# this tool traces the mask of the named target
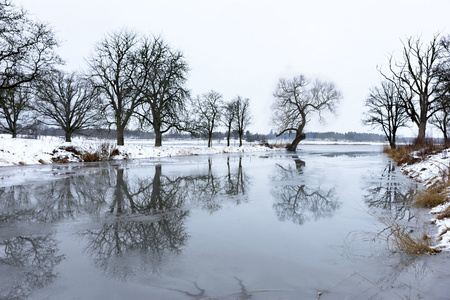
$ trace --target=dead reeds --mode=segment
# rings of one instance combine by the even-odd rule
[[[420,144],[399,145],[394,150],[387,146],[384,147],[384,152],[391,158],[399,165],[408,164],[413,164],[425,159],[429,156],[437,153],[445,149],[446,149],[446,145],[436,144],[430,139]]]
[[[416,255],[423,254],[436,254],[442,251],[431,247],[431,240],[429,236],[424,232],[417,234],[413,236],[414,231],[409,230],[406,228],[398,224],[396,221],[386,217],[382,217],[378,216],[377,218],[380,223],[384,225],[385,228],[380,232],[376,235],[385,239],[389,248],[394,251],[399,252]]]

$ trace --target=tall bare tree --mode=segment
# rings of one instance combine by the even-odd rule
[[[234,102],[235,114],[235,130],[237,131],[239,138],[239,147],[243,146],[242,145],[242,137],[247,127],[250,125],[251,121],[251,117],[249,103],[249,99],[247,98],[243,98],[240,96],[236,96],[233,101]]]
[[[277,137],[286,132],[295,131],[296,135],[293,141],[287,148],[288,151],[296,151],[298,143],[306,137],[304,129],[310,118],[313,113],[317,113],[320,119],[323,120],[321,112],[327,110],[334,113],[335,107],[341,97],[341,93],[336,89],[333,83],[316,80],[312,82],[303,75],[299,75],[290,79],[281,78],[278,83],[274,95],[275,100],[272,106],[273,111],[272,124],[276,126],[278,131]]]
[[[41,80],[36,85],[36,96],[35,109],[43,118],[41,122],[47,125],[55,125],[64,130],[66,142],[71,142],[72,134],[80,130],[88,128],[97,125],[99,121],[99,109],[100,104],[99,93],[99,89],[95,87],[92,82],[73,73],[69,74],[55,69],[53,72],[49,72],[45,78]]]
[[[414,124],[418,125],[418,135],[415,143],[420,144],[424,142],[426,135],[426,128],[428,120],[439,110],[439,105],[437,105],[443,95],[439,92],[441,81],[440,73],[436,70],[439,64],[443,49],[442,45],[439,40],[439,35],[435,35],[428,44],[424,45],[420,38],[410,37],[403,43],[402,58],[397,61],[391,55],[389,62],[390,76],[382,73],[384,77],[395,85],[400,97],[404,103],[406,113]]]
[[[396,137],[398,129],[406,126],[409,119],[408,115],[406,114],[402,99],[400,98],[395,85],[389,81],[383,81],[379,87],[375,87],[370,90],[370,94],[366,101],[366,106],[368,109],[363,120],[363,124],[381,128],[385,135],[392,149],[396,149]]]
[[[230,101],[223,104],[221,119],[223,125],[226,127],[227,131],[227,147],[231,146],[230,145],[230,140],[232,127],[233,123],[235,120],[236,114],[235,101]]]
[[[134,61],[134,54],[136,50],[138,39],[137,34],[131,31],[123,30],[108,34],[106,38],[97,44],[95,48],[95,53],[89,60],[90,73],[89,74],[96,87],[100,89],[105,100],[105,117],[108,123],[115,126],[117,131],[117,145],[124,145],[124,130],[141,102],[141,91],[136,89],[135,82],[140,75],[137,64]]]
[[[27,114],[31,109],[31,99],[32,97],[29,88],[24,84],[15,88],[0,90],[0,129],[11,134],[13,138],[16,138],[18,133],[30,128],[29,116]]]
[[[56,54],[54,50],[57,48],[58,44],[53,32],[48,26],[42,23],[31,20],[26,11],[13,5],[11,1],[7,0],[0,0],[0,90],[15,88],[25,83],[33,82],[43,71],[53,65],[62,62]]]
[[[211,90],[211,91],[202,95],[192,99],[193,113],[195,118],[194,123],[195,131],[202,135],[208,136],[208,147],[211,147],[212,139],[214,130],[217,128],[220,119],[222,104],[222,95],[215,91]]]
[[[168,44],[160,37],[154,38],[152,37],[144,39],[134,57],[133,63],[138,67],[139,73],[137,77],[133,78],[134,88],[141,94],[142,104],[136,112],[140,119],[143,126],[148,125],[152,126],[155,133],[155,146],[162,146],[162,134],[168,132],[171,128],[183,129],[180,125],[180,117],[185,107],[185,103],[189,93],[185,85],[187,78],[188,67],[183,55],[181,52],[172,50]]]
[[[450,36],[446,36],[441,39],[440,44],[442,47],[441,59],[435,69],[435,71],[440,77],[440,83],[438,92],[441,96],[437,104],[439,110],[436,112],[430,120],[430,123],[435,126],[443,133],[444,139],[444,143],[449,146],[450,140],[449,142],[450,121]]]

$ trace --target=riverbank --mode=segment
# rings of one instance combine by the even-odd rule
[[[400,165],[403,173],[424,184],[425,192],[438,189],[437,193],[443,199],[439,205],[426,205],[430,210],[430,223],[437,225],[437,232],[435,236],[437,243],[434,248],[445,251],[450,251],[450,165],[450,148],[436,153],[424,156],[419,150],[410,154],[410,163],[404,163]]]
[[[246,143],[240,148],[234,140],[230,147],[226,146],[225,141],[219,144],[215,143],[208,149],[206,141],[200,140],[183,141],[175,140],[163,141],[163,147],[154,147],[154,140],[126,140],[124,146],[116,146],[115,141],[111,140],[92,139],[75,137],[71,143],[64,142],[61,138],[47,136],[36,139],[12,138],[8,135],[0,135],[0,166],[28,165],[73,162],[104,160],[115,160],[183,156],[209,154],[271,151],[275,150],[258,144]]]

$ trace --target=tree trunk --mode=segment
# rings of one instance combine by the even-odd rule
[[[65,132],[65,141],[67,142],[71,142],[71,134],[69,132]]]
[[[210,131],[208,134],[208,148],[212,147],[211,146],[212,140],[212,134]]]
[[[418,127],[419,127],[419,130],[417,138],[415,142],[415,144],[419,145],[423,145],[425,143],[426,131],[426,120],[425,122],[421,122]]]
[[[227,147],[231,146],[230,145],[231,130],[230,126],[228,129],[227,138]]]
[[[162,145],[162,133],[160,132],[155,132],[155,147],[161,147]]]
[[[119,146],[123,146],[124,144],[124,131],[122,127],[121,126],[117,126],[117,145]]]
[[[297,146],[301,140],[305,139],[306,137],[305,133],[297,133],[296,137],[295,138],[291,144],[286,147],[287,151],[296,151]]]

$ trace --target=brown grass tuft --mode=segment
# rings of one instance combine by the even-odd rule
[[[117,148],[115,149],[111,152],[110,156],[115,156],[120,155],[120,153],[118,149]]]
[[[450,186],[450,181],[441,182],[443,181],[439,181],[434,184],[430,186],[426,189],[422,191],[417,194],[416,199],[413,204],[420,207],[431,208],[435,207],[448,201],[449,201],[448,194],[448,190]]]
[[[437,215],[436,219],[441,220],[445,219],[450,218],[450,206],[448,207],[442,212]]]
[[[87,152],[81,156],[83,162],[95,162],[100,161],[100,156],[98,152],[91,153]]]
[[[397,149],[391,149],[387,146],[384,147],[384,152],[395,161],[398,165],[407,164],[413,164],[425,159],[430,155],[437,153],[445,149],[445,145],[436,144],[431,140],[427,140],[421,144],[414,144],[397,146]],[[411,154],[414,152],[414,155]]]
[[[403,227],[399,225],[396,221],[381,217],[376,218],[387,227],[379,234],[383,234],[387,242],[389,247],[396,251],[405,253],[418,255],[419,254],[433,254],[442,252],[438,249],[431,248],[431,240],[427,234],[423,233],[421,237],[414,237]]]

